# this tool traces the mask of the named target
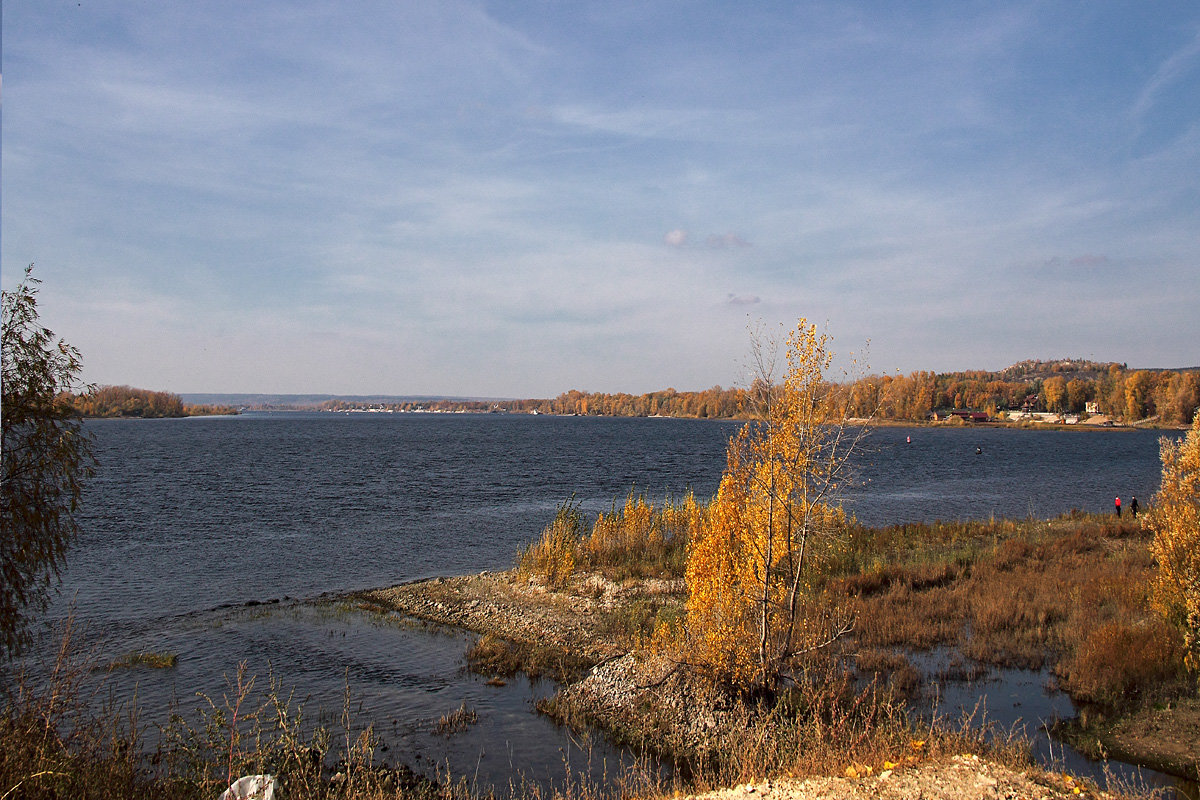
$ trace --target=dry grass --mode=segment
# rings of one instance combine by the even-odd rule
[[[72,649],[71,628],[67,625],[56,660],[45,679],[35,684],[26,673],[10,675],[0,712],[0,797],[33,800],[71,798],[105,800],[136,797],[151,800],[212,800],[241,775],[270,773],[279,776],[289,799],[353,798],[357,800],[450,796],[449,788],[430,783],[408,770],[383,768],[374,761],[375,738],[370,728],[356,728],[350,720],[348,691],[340,729],[309,724],[300,708],[273,683],[263,692],[255,692],[255,680],[240,666],[220,699],[207,698],[193,720],[178,713],[159,732],[157,745],[148,750],[135,709],[96,704],[106,670],[98,670]]]
[[[467,665],[475,674],[504,678],[511,677],[520,671],[532,680],[545,677],[564,683],[576,680],[591,667],[592,663],[577,653],[540,643],[533,643],[509,640],[490,633],[482,635],[466,652]]]
[[[435,726],[435,733],[442,736],[451,736],[466,730],[478,721],[478,714],[472,709],[468,708],[464,702],[457,709],[442,716]]]
[[[1149,552],[1149,537],[1135,520],[1074,512],[1052,520],[997,520],[906,524],[874,529],[852,526],[819,582],[855,608],[857,624],[845,655],[871,658],[870,652],[950,646],[972,663],[960,671],[975,675],[981,665],[1055,670],[1061,687],[1078,700],[1115,710],[1175,696],[1187,687],[1180,637],[1152,608],[1148,590],[1156,569]],[[577,508],[565,503],[539,541],[521,557],[520,570],[563,588],[574,575],[587,571],[617,580],[651,576],[681,576],[690,533],[703,523],[707,509],[691,498],[657,507],[632,494],[588,528]],[[660,627],[678,628],[683,620],[680,599],[676,598],[635,599],[611,611],[604,635],[630,648],[645,647]],[[877,676],[901,695],[915,691],[920,680],[914,670],[862,668],[864,677]]]
[[[611,511],[600,513],[589,527],[577,505],[570,500],[560,506],[553,521],[545,528],[540,538],[519,555],[517,569],[524,576],[538,576],[549,586],[561,588],[575,572],[593,572],[615,581],[648,578],[680,579],[685,572],[687,548],[691,532],[701,519],[704,509],[690,493],[678,502],[667,499],[658,506],[631,492],[621,506],[614,501]]]
[[[885,553],[894,553],[898,545],[925,551],[923,559],[896,559],[883,568],[837,578],[841,589],[859,604],[854,646],[861,648],[954,646],[974,662],[1000,666],[1031,668],[1053,666],[1062,687],[1078,700],[1117,710],[1176,695],[1186,687],[1180,636],[1151,607],[1148,591],[1154,568],[1148,549],[1149,540],[1135,522],[1073,514],[1056,520],[965,524],[959,532],[944,524],[891,529],[883,544]],[[953,558],[939,563],[928,561],[928,553],[940,550]],[[929,549],[921,545],[927,535],[934,543]]]

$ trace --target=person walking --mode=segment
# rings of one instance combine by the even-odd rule
[[[1130,509],[1133,517],[1135,518],[1137,517],[1139,508],[1138,503],[1136,496],[1131,497]]]
[[[1115,497],[1115,513],[1118,518],[1121,516],[1121,500],[1119,496]]]

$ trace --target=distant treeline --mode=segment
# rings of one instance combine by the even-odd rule
[[[162,418],[209,415],[238,414],[237,409],[226,406],[204,405],[185,405],[178,395],[167,392],[158,392],[126,386],[101,386],[88,393],[65,395],[62,399],[71,406],[80,416],[110,418],[117,417]]]
[[[1002,412],[1022,411],[1086,415],[1089,409],[1123,424],[1151,420],[1165,426],[1188,425],[1200,404],[1200,368],[1169,370],[1130,370],[1124,364],[1067,359],[1056,361],[1024,361],[999,372],[973,371],[942,373],[919,371],[906,376],[872,375],[841,386],[848,393],[849,415],[893,421],[925,421],[936,413],[972,410],[996,417]],[[488,401],[445,400],[366,403],[333,399],[320,405],[325,410],[374,410],[453,412],[499,412],[605,416],[656,416],[735,419],[749,417],[748,398],[752,390],[716,386],[702,391],[678,391],[672,388],[639,395],[571,390],[551,399]]]

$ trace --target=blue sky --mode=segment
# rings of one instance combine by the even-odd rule
[[[1200,6],[1193,2],[829,3],[617,2],[171,2],[10,0],[3,5],[3,286],[10,289],[30,261],[42,281],[42,321],[82,350],[87,380],[182,392],[299,392],[545,397],[572,388],[600,391],[690,390],[744,382],[749,322],[792,324],[801,315],[826,326],[841,364],[866,345],[872,372],[1000,368],[1024,358],[1078,356],[1155,367],[1200,365]]]

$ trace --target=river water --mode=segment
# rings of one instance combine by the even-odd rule
[[[532,700],[553,688],[519,679],[497,689],[464,672],[462,656],[470,637],[372,617],[348,608],[299,601],[428,577],[506,569],[569,497],[594,514],[634,490],[656,501],[691,490],[706,500],[720,480],[726,444],[738,425],[721,421],[491,415],[252,413],[235,417],[88,421],[100,467],[84,496],[78,539],[47,621],[48,629],[71,614],[107,659],[135,649],[178,653],[175,669],[114,672],[113,689],[121,698],[136,696],[144,721],[161,721],[172,704],[185,713],[204,702],[198,691],[219,701],[240,662],[263,688],[271,675],[312,712],[340,719],[347,695],[356,721],[374,723],[389,756],[431,774],[447,771],[499,792],[516,779],[558,785],[567,779],[604,782],[632,757],[601,742],[585,743],[530,711]],[[1158,487],[1158,432],[886,428],[871,433],[848,505],[863,523],[1002,517],[1048,517],[1074,509],[1109,512],[1115,495],[1147,501]],[[448,738],[433,731],[438,718],[466,704],[480,719],[467,732]],[[1068,700],[1050,697],[1053,713],[1070,713]]]

